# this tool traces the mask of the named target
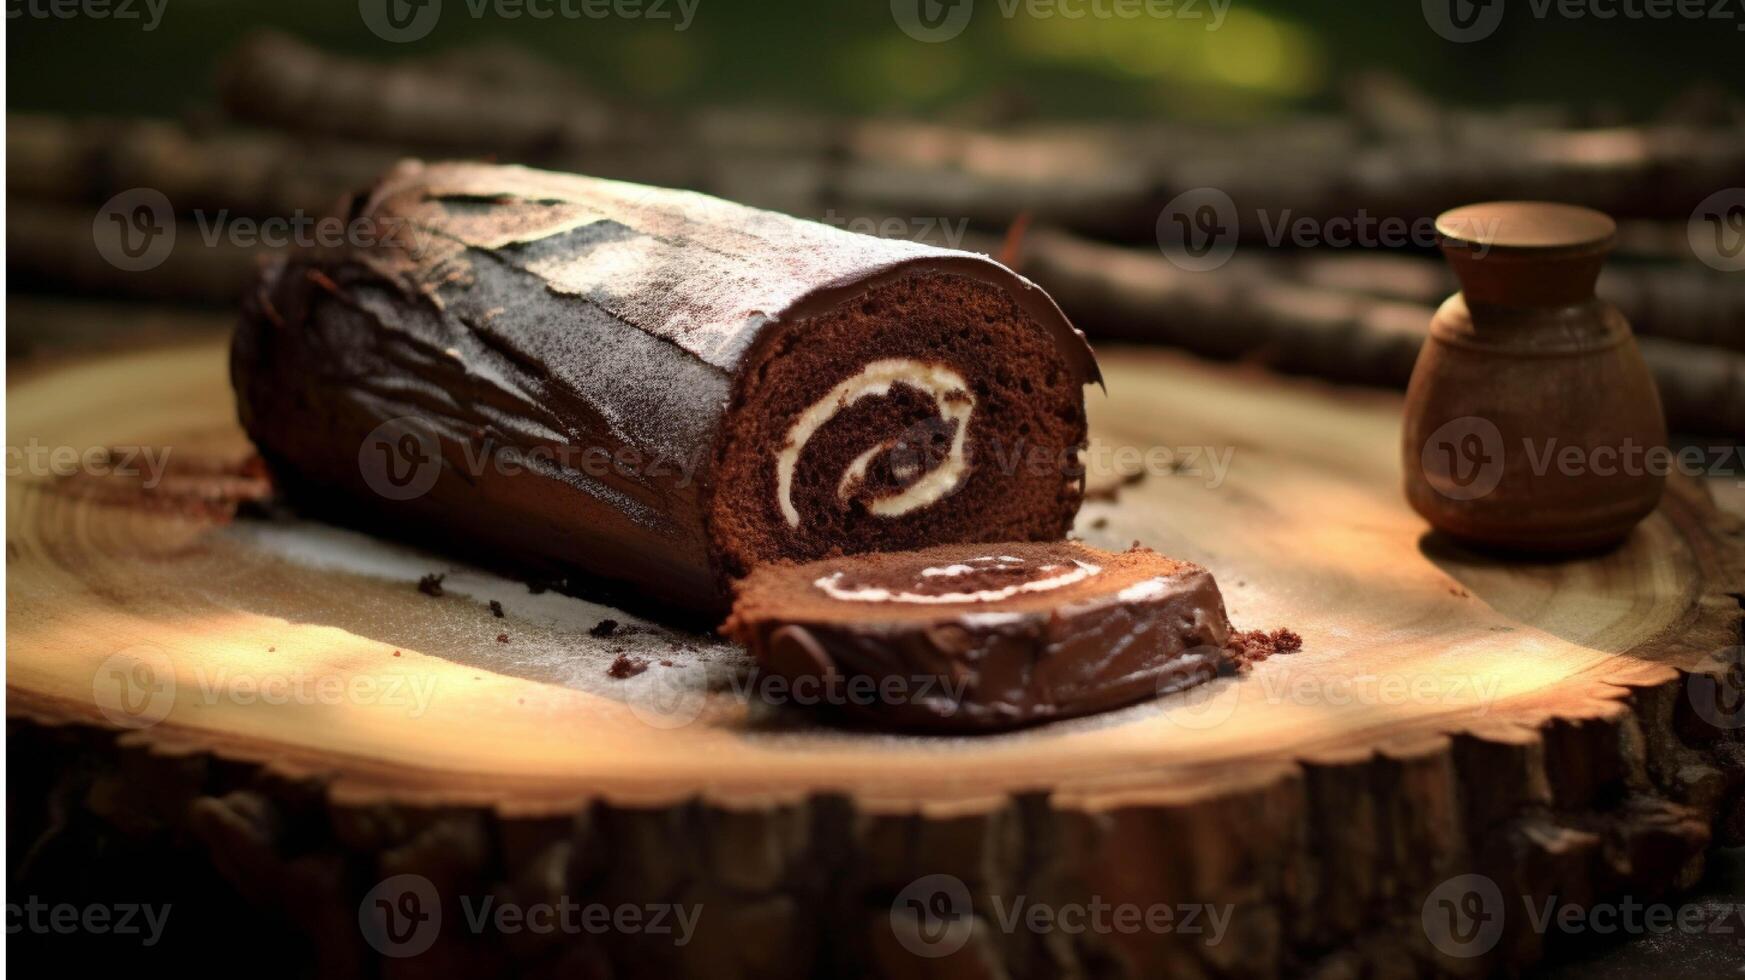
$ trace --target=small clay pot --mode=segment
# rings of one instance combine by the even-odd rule
[[[1602,549],[1619,543],[1657,505],[1664,483],[1666,429],[1657,388],[1623,315],[1594,295],[1595,282],[1616,235],[1614,221],[1586,208],[1538,202],[1494,202],[1455,209],[1438,217],[1440,244],[1462,287],[1437,310],[1408,389],[1403,440],[1406,495],[1413,508],[1439,530],[1468,544],[1515,551],[1557,553]]]

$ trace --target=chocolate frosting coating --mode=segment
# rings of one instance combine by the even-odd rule
[[[351,207],[351,219],[380,238],[369,246],[300,249],[265,270],[246,298],[230,364],[241,420],[282,485],[309,504],[343,519],[438,542],[496,564],[554,577],[577,575],[619,582],[633,594],[707,612],[726,607],[725,584],[704,516],[715,450],[736,375],[777,325],[797,323],[893,278],[933,272],[965,276],[1005,289],[1050,336],[1085,383],[1100,380],[1088,346],[1039,288],[987,258],[913,243],[879,239],[690,193],[512,167],[407,162]],[[359,456],[385,421],[412,417],[441,462],[433,487],[412,499],[390,500],[373,485]],[[525,460],[510,473],[477,460]]]

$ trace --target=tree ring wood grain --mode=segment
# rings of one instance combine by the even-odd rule
[[[823,969],[900,973],[915,963],[893,932],[892,896],[923,875],[950,874],[971,894],[978,928],[946,964],[976,963],[1019,977],[1057,968],[1263,975],[1370,964],[1416,973],[1467,973],[1534,961],[1548,939],[1512,922],[1494,948],[1468,961],[1437,949],[1418,922],[1426,894],[1457,873],[1485,873],[1507,894],[1655,895],[1691,883],[1711,842],[1745,840],[1745,754],[1734,717],[1704,707],[1741,643],[1745,531],[1684,480],[1620,552],[1570,563],[1505,564],[1428,540],[1398,492],[1398,398],[1273,379],[1142,351],[1107,356],[1108,400],[1092,402],[1092,480],[1123,484],[1117,501],[1087,504],[1079,531],[1100,548],[1142,542],[1216,570],[1238,625],[1295,628],[1307,647],[1239,677],[1108,715],[990,738],[893,737],[825,727],[760,710],[735,687],[744,660],[726,643],[641,630],[595,638],[573,625],[609,612],[353,534],[292,522],[226,522],[212,516],[227,489],[215,461],[243,459],[219,345],[206,342],[78,362],[13,381],[7,422],[11,447],[171,447],[172,463],[212,477],[210,507],[154,506],[109,475],[68,478],[15,463],[8,493],[8,714],[43,790],[73,782],[82,806],[144,847],[213,865],[238,893],[313,937],[320,963],[347,973],[367,969],[369,945],[285,894],[321,894],[344,912],[389,872],[424,874],[443,892],[692,897],[716,912],[683,949],[628,935],[522,948],[499,936],[443,935],[444,962],[538,968],[578,956],[607,970],[802,975]],[[1176,934],[1041,935],[998,930],[989,902],[1023,892],[1036,901],[1229,902],[1231,935],[1217,945]],[[114,720],[151,700],[104,704],[103,677],[167,662],[173,695],[144,726]],[[604,666],[620,648],[673,660],[622,682],[606,678]],[[419,593],[410,569],[450,572],[441,599]],[[72,833],[24,805],[20,832]],[[363,553],[351,566],[318,564],[327,544]],[[664,693],[659,718],[690,718],[662,728],[638,700]]]

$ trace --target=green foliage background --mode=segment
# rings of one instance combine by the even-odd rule
[[[999,0],[980,0],[968,30],[949,43],[921,44],[898,31],[887,0],[699,0],[693,24],[680,32],[671,21],[471,17],[465,0],[444,0],[444,14],[431,36],[410,46],[384,42],[366,30],[355,0],[169,0],[158,29],[144,33],[136,21],[17,16],[23,5],[56,0],[8,0],[9,109],[75,113],[169,115],[210,103],[216,61],[250,30],[275,26],[328,49],[384,60],[494,39],[528,47],[616,96],[645,103],[752,102],[862,112],[943,113],[965,105],[1011,105],[1057,117],[1160,115],[1190,118],[1247,118],[1335,103],[1343,80],[1374,68],[1396,73],[1448,101],[1476,104],[1529,101],[1614,107],[1623,115],[1651,111],[1697,83],[1739,94],[1745,80],[1745,0],[1718,8],[1735,16],[1727,20],[1537,19],[1532,0],[1508,0],[1502,28],[1485,41],[1462,45],[1446,42],[1429,30],[1416,0],[1234,0],[1219,31],[1207,31],[1208,20],[1002,17]],[[1207,0],[1175,0],[1198,12],[1210,14]]]

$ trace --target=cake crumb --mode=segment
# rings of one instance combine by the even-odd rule
[[[1228,647],[1233,665],[1238,672],[1245,672],[1255,664],[1265,660],[1274,655],[1299,651],[1302,647],[1303,641],[1299,634],[1287,628],[1279,628],[1270,632],[1263,630],[1237,631],[1231,635]]]
[[[674,662],[669,659],[664,659],[659,661],[660,665],[664,667],[670,667],[674,666]]]
[[[618,679],[625,679],[644,672],[648,667],[647,661],[620,654],[611,665],[607,672],[609,676]]]
[[[505,613],[503,607],[499,601],[493,599],[488,602],[490,611],[495,618],[505,618]]]
[[[507,633],[499,633],[496,637],[497,642],[503,644],[509,643],[509,637]]]
[[[588,632],[592,636],[598,638],[610,637],[616,634],[620,625],[617,621],[610,619],[603,619],[590,628]]]
[[[421,577],[417,586],[418,590],[425,595],[433,597],[440,597],[444,594],[442,583],[447,575],[432,573]]]
[[[402,655],[400,650],[397,649],[392,652],[392,657],[401,657]]]
[[[1090,525],[1092,529],[1099,530],[1106,529],[1109,523],[1108,518],[1100,516],[1092,521]]]

